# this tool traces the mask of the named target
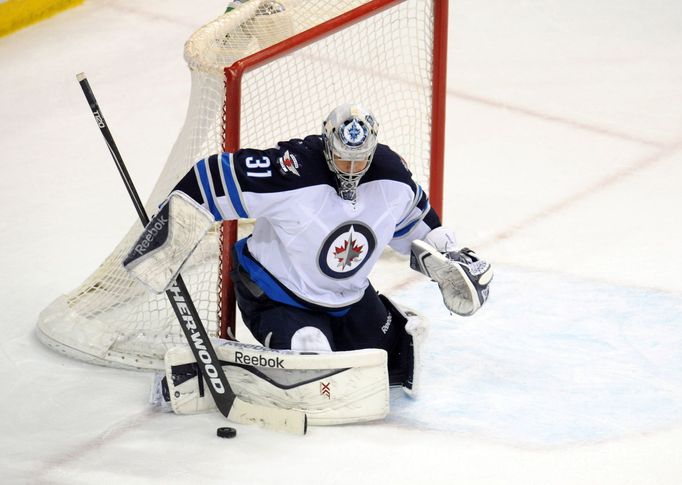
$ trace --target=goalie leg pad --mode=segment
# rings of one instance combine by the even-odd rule
[[[411,310],[406,309],[406,313],[408,320],[405,326],[406,333],[411,337],[412,343],[412,365],[413,367],[412,378],[403,385],[403,389],[406,394],[415,399],[419,393],[421,385],[422,365],[422,354],[423,346],[428,334],[428,321],[422,316]]]
[[[216,352],[236,396],[252,404],[305,411],[310,425],[336,425],[382,419],[389,413],[389,393],[386,351],[379,349],[366,349],[353,351],[318,353],[274,350],[237,342],[221,340],[215,344]],[[156,386],[167,386],[167,392],[162,389],[152,394],[168,396],[173,412],[180,414],[189,414],[214,410],[215,404],[210,394],[204,391],[204,380],[199,378],[199,371],[190,349],[186,347],[177,347],[169,350],[165,357],[166,371],[165,382],[159,381]]]
[[[404,329],[396,350],[389,360],[389,373],[392,385],[400,385],[405,393],[412,398],[416,398],[419,392],[421,383],[422,361],[421,357],[423,345],[428,335],[428,320],[412,309],[397,304],[386,296],[382,294],[379,295],[386,307],[394,317],[394,322],[399,321]]]
[[[142,283],[156,293],[162,293],[173,283],[184,264],[215,221],[213,215],[188,196],[180,192],[173,192],[149,222],[123,262],[125,269]]]

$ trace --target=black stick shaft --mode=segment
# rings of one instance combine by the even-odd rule
[[[223,415],[227,417],[229,413],[236,396],[232,390],[209,338],[182,278],[179,274],[177,279],[166,292],[168,298],[205,379],[218,408]],[[146,226],[150,221],[133,183],[87,79],[84,73],[79,73],[77,78],[103,136],[141,221]]]
[[[90,108],[104,138],[108,148],[116,165],[140,219],[143,225],[147,225],[150,220],[125,165],[115,142],[88,81],[84,73],[79,73],[77,77]]]

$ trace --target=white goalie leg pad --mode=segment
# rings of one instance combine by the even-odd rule
[[[413,368],[411,381],[406,385],[402,386],[403,391],[410,397],[415,398],[418,396],[421,386],[422,364],[422,358],[423,346],[428,334],[429,327],[428,320],[411,309],[403,309],[407,318],[407,322],[405,328],[406,333],[412,337],[412,350]]]
[[[344,352],[324,352],[318,353],[274,350],[237,342],[221,340],[215,343],[216,352],[228,379],[236,395],[248,403],[302,411],[307,414],[309,425],[335,425],[383,419],[389,413],[389,390],[386,351],[379,349],[367,349]],[[177,347],[169,350],[165,357],[167,389],[164,393],[175,413],[190,414],[214,410],[215,404],[204,383],[199,381],[194,357],[189,347]]]
[[[146,226],[143,232],[131,249],[123,264],[128,272],[146,286],[156,293],[162,293],[173,283],[181,269],[215,221],[213,215],[183,192],[173,192]]]

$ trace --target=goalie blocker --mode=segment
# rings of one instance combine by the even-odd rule
[[[174,191],[160,207],[158,212],[153,216],[123,262],[124,268],[134,277],[155,293],[162,293],[168,289],[177,277],[184,264],[194,251],[199,243],[214,223],[214,218],[208,211],[184,193]]]
[[[272,349],[233,341],[219,340],[214,342],[217,355],[236,396],[251,404],[305,412],[309,425],[335,425],[383,419],[389,413],[389,385],[400,386],[410,397],[415,397],[419,388],[421,368],[421,347],[427,333],[427,322],[409,310],[404,312],[405,337],[399,363],[393,362],[389,369],[387,352],[381,349],[364,349],[352,351],[315,353]],[[215,410],[215,402],[205,391],[205,384],[191,351],[186,346],[169,349],[165,357],[165,374],[157,374],[152,390],[151,402],[170,409],[177,414],[191,414]]]

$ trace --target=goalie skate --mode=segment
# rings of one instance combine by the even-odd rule
[[[476,312],[482,305],[488,297],[488,285],[492,278],[493,273],[489,264],[482,260],[478,260],[470,250],[463,250],[455,254],[458,259],[453,259],[439,252],[428,244],[419,240],[412,241],[410,264],[411,268],[429,277],[439,285],[445,306],[451,311],[462,316],[469,316]]]

